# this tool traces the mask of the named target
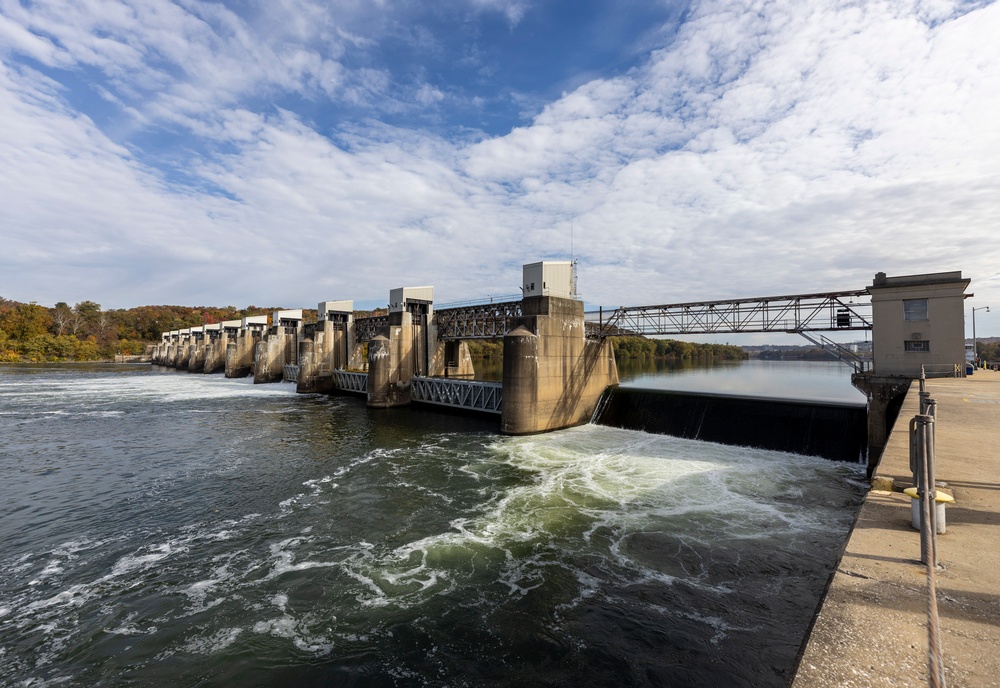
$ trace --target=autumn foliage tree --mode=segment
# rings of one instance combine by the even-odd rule
[[[245,316],[263,314],[276,309],[251,306],[241,310],[232,306],[224,307],[144,306],[128,309],[103,310],[100,303],[87,300],[70,307],[67,302],[58,302],[52,309],[32,303],[25,304],[0,297],[0,362],[23,361],[71,361],[108,360],[119,354],[130,355],[142,354],[150,343],[159,341],[162,332],[241,318]]]

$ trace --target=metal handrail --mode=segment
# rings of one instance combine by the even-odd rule
[[[434,305],[435,311],[446,309],[478,305],[486,305],[488,304],[521,300],[522,294],[510,294],[508,295],[490,295],[483,297],[466,300],[443,303]]]

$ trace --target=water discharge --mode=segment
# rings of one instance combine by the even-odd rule
[[[211,376],[115,369],[0,368],[0,685],[606,685],[783,685],[862,494],[862,467],[791,454],[731,447],[591,425],[546,435],[516,438],[497,436],[492,422],[408,409],[371,412],[353,398],[298,396],[290,385],[255,386]]]

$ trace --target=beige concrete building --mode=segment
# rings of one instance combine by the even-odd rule
[[[878,272],[868,291],[871,295],[873,324],[874,374],[880,377],[918,377],[923,365],[928,375],[953,375],[957,367],[960,375],[964,375],[965,348],[964,343],[964,307],[965,291],[972,280],[962,278],[961,271],[889,277]]]

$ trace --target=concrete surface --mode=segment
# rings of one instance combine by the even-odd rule
[[[919,533],[910,527],[910,500],[900,490],[913,484],[909,470],[908,423],[918,410],[918,382],[913,382],[875,475],[894,478],[894,491],[871,491],[866,498],[807,644],[793,686],[800,688],[836,686],[927,686],[927,570],[919,562]],[[927,380],[927,389],[938,404],[936,431],[936,473],[938,487],[953,494],[957,502],[947,510],[947,533],[938,536],[938,601],[947,686],[1000,686],[1000,373],[980,370],[968,378]]]

